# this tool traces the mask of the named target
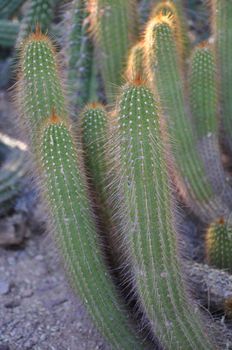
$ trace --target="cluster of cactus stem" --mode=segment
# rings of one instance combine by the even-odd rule
[[[232,190],[222,160],[222,152],[219,138],[221,125],[225,130],[227,143],[230,148],[232,128],[230,88],[232,84],[232,70],[230,50],[232,43],[231,2],[224,0],[211,0],[214,43],[205,42],[190,50],[182,1],[155,1],[153,9],[149,1],[140,1],[141,18],[136,0],[72,0],[65,12],[62,27],[57,29],[62,35],[56,47],[47,35],[58,0],[31,0],[21,23],[13,23],[11,17],[21,2],[15,0],[11,14],[0,18],[0,42],[5,40],[6,29],[1,37],[1,21],[7,27],[12,40],[19,49],[19,63],[18,82],[16,90],[18,107],[33,155],[42,189],[41,195],[49,214],[49,222],[73,287],[82,300],[97,327],[113,349],[140,349],[155,348],[157,342],[166,349],[214,349],[218,346],[187,290],[180,249],[180,227],[175,197],[181,199],[192,212],[208,226],[206,234],[206,257],[208,263],[231,272],[231,229],[228,223],[232,207]],[[21,171],[14,170],[11,177],[7,176],[8,193],[14,193],[9,180]],[[0,201],[5,175],[0,173]],[[7,9],[7,1],[0,0],[0,7]],[[219,105],[222,111],[222,121],[218,120]],[[145,337],[142,329],[148,330],[149,337]]]

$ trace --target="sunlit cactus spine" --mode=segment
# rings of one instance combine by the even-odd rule
[[[232,228],[231,223],[227,222],[224,218],[220,218],[220,219],[214,222],[209,225],[206,231],[206,259],[208,264],[220,269],[224,269],[230,273],[232,273]]]
[[[146,29],[145,38],[147,69],[151,84],[156,91],[160,99],[162,110],[162,118],[172,141],[171,147],[175,169],[175,179],[181,195],[191,209],[203,220],[207,222],[215,218],[215,216],[228,215],[230,210],[224,201],[218,196],[208,178],[207,172],[202,159],[196,146],[196,135],[192,121],[189,114],[188,95],[185,90],[184,74],[182,69],[179,48],[175,31],[175,27],[177,24],[170,15],[158,15],[149,22]]]
[[[185,59],[188,55],[189,54],[190,46],[188,35],[186,20],[183,9],[183,4],[182,0],[177,1],[169,0],[162,0],[155,6],[154,7],[151,15],[151,19],[152,17],[161,16],[167,16],[165,15],[172,17],[172,19],[175,25],[176,42],[179,47],[179,51],[181,59]],[[184,64],[184,61],[181,63]]]
[[[125,1],[123,0],[88,0],[88,9],[90,13],[91,30],[96,46],[99,64],[104,83],[105,91],[108,102],[114,102],[117,88],[121,85],[127,57],[128,51],[131,46],[136,40],[138,32],[137,9],[137,0],[131,0]]]
[[[217,78],[219,82],[220,90],[220,97],[222,116],[222,121],[226,137],[227,144],[232,151],[232,122],[231,118],[232,112],[232,67],[231,63],[232,49],[232,2],[227,0],[211,0],[212,12],[212,18],[211,16],[212,24],[213,34],[215,42],[215,48],[217,64]]]
[[[138,302],[142,311],[148,316],[151,328],[158,337],[166,349],[213,349],[214,347],[205,335],[199,315],[192,307],[186,296],[178,255],[176,227],[174,217],[175,207],[170,190],[170,183],[166,161],[166,153],[162,139],[162,135],[157,104],[151,91],[138,81],[125,86],[118,102],[118,122],[115,121],[115,128],[113,132],[113,139],[117,144],[116,160],[121,168],[118,180],[118,195],[115,200],[115,217],[125,224],[121,229],[122,240],[125,253],[133,274],[134,293],[138,295]]]
[[[19,26],[18,22],[14,22],[14,21],[0,19],[0,46],[5,47],[13,47],[16,41],[19,28]]]
[[[64,39],[65,43],[64,48],[64,55],[67,61],[67,73],[71,99],[71,104],[77,117],[77,111],[84,107],[85,104],[97,96],[91,96],[92,92],[92,84],[94,84],[93,80],[96,79],[96,75],[94,71],[94,47],[89,33],[90,29],[89,16],[86,0],[73,0],[70,5],[70,8],[65,12],[64,19],[61,30],[63,29],[64,33]]]
[[[126,81],[131,82],[135,81],[135,80],[139,79],[145,82],[147,78],[146,76],[146,72],[144,62],[144,42],[145,41],[141,40],[139,42],[134,45],[133,46],[130,50],[128,56],[127,62],[127,66],[125,72],[125,77]]]
[[[80,155],[80,149],[76,150],[76,146],[71,131],[71,126],[67,116],[65,100],[54,47],[48,37],[42,34],[37,27],[35,34],[30,35],[23,45],[21,51],[21,76],[18,89],[18,103],[23,106],[22,118],[28,119],[28,130],[32,135],[30,143],[40,175],[40,179],[43,183],[43,199],[47,206],[51,225],[54,230],[56,239],[73,287],[82,300],[96,325],[114,349],[144,349],[144,345],[130,324],[127,316],[102,255],[101,242],[97,234],[92,209],[88,199],[87,186],[84,175],[83,162]]]

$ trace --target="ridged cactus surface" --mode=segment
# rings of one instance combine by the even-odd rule
[[[9,20],[0,19],[0,46],[7,47],[13,47],[16,41],[17,36],[19,28],[19,26],[18,22],[9,21]]]
[[[135,41],[138,33],[137,14],[137,1],[131,0],[126,1],[124,0],[89,0],[89,7],[91,22],[91,30],[96,44],[98,56],[105,88],[106,95],[109,102],[115,101],[115,93],[117,92],[117,88],[121,85],[126,62],[127,54],[130,47]]]
[[[127,223],[122,229],[122,243],[133,273],[134,293],[137,293],[141,308],[148,316],[152,328],[166,349],[213,349],[203,330],[199,315],[192,307],[187,299],[181,276],[180,262],[178,258],[175,226],[173,216],[175,210],[170,191],[170,184],[158,113],[157,104],[151,91],[144,86],[140,84],[125,86],[121,97],[118,103],[119,107],[119,120],[115,127],[113,139],[117,140],[117,158],[121,168],[120,176],[118,180],[119,201],[118,205],[119,213],[115,212],[115,216],[121,222]],[[122,203],[119,198],[123,198]]]
[[[11,18],[14,14],[26,0],[1,0],[0,5],[0,19],[7,19]]]
[[[227,143],[232,151],[232,122],[231,118],[232,112],[232,67],[231,63],[232,51],[232,2],[227,0],[212,0],[211,2],[213,10],[212,15],[213,34],[215,38],[215,43],[216,55],[218,71],[218,77],[220,89],[220,93],[221,107],[223,119],[223,124],[224,128],[227,138]]]
[[[189,111],[186,102],[187,97],[184,91],[183,74],[181,70],[178,46],[175,39],[175,25],[170,15],[158,16],[151,20],[148,25],[145,38],[146,44],[146,51],[147,69],[150,75],[151,84],[153,85],[159,95],[162,107],[164,123],[170,136],[176,172],[175,176],[180,192],[194,212],[204,220],[212,220],[217,215],[221,215],[228,214],[228,209],[225,203],[215,195],[213,187],[210,183],[202,160],[196,147],[195,131],[189,115]]]
[[[206,255],[207,263],[217,268],[225,270],[232,274],[232,257],[231,253],[232,249],[232,227],[230,223],[222,218],[214,222],[208,226],[206,233]]]
[[[18,92],[19,103],[24,103],[24,118],[29,118],[29,126],[33,125],[31,141],[32,148],[41,178],[44,182],[43,191],[43,197],[47,205],[49,216],[55,232],[55,236],[62,255],[74,289],[77,291],[96,325],[114,349],[144,349],[144,345],[129,325],[129,321],[107,268],[101,250],[101,242],[97,234],[93,215],[86,188],[86,181],[83,175],[82,161],[75,148],[75,144],[70,132],[71,127],[67,119],[66,108],[60,82],[59,72],[56,61],[54,48],[47,37],[37,31],[28,38],[22,47],[21,60],[21,81],[19,87],[23,90]],[[42,110],[42,101],[45,105]]]
[[[20,26],[19,34],[17,40],[17,46],[20,46],[21,42],[32,32],[34,31],[37,25],[39,25],[43,33],[47,33],[50,28],[51,23],[54,15],[54,9],[55,5],[60,0],[29,0],[27,11],[24,16]]]
[[[72,0],[70,8],[65,14],[63,26],[64,25],[66,32],[64,33],[65,37],[65,54],[67,61],[68,79],[71,97],[71,103],[75,111],[80,110],[92,98],[91,93],[91,89],[92,79],[94,79],[94,49],[92,41],[89,34],[90,26],[88,17],[87,4],[87,0]]]
[[[221,158],[221,152],[219,142],[219,125],[218,102],[217,79],[215,57],[212,47],[204,43],[197,47],[196,47],[192,55],[191,61],[190,84],[190,103],[192,115],[196,133],[196,141],[197,149],[203,160],[207,176],[215,194],[232,209],[232,190],[230,185],[228,182],[229,177],[224,171]]]

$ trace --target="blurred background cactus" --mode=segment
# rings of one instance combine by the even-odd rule
[[[230,61],[232,4],[225,0],[207,2],[174,0],[74,0],[70,1],[52,0],[7,1],[0,0],[1,89],[5,89],[17,81],[11,93],[15,102],[18,124],[19,136],[26,144],[15,145],[4,138],[4,128],[0,142],[0,217],[10,216],[27,183],[28,168],[34,167],[33,177],[38,179],[42,201],[47,213],[47,226],[52,233],[72,287],[82,302],[110,349],[228,349],[232,337],[227,339],[215,320],[198,308],[194,295],[194,283],[186,275],[186,266],[194,267],[193,260],[204,263],[231,273],[232,240],[230,218],[232,210],[231,153],[231,103],[230,92],[232,65]],[[187,233],[191,221],[196,229],[195,239],[198,249],[195,257],[191,252],[194,232]],[[200,7],[202,18],[209,18],[205,27],[194,16]],[[229,318],[227,294],[222,311]],[[28,152],[32,157],[32,166],[28,165]],[[198,33],[192,26],[197,23],[200,28]],[[12,73],[17,66],[17,79]]]

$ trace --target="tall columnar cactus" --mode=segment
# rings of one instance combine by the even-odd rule
[[[230,273],[232,273],[232,254],[231,256],[232,248],[232,227],[230,223],[224,220],[224,218],[220,218],[220,219],[210,224],[206,232],[206,259],[208,264],[220,269],[224,269]]]
[[[92,41],[89,34],[89,21],[86,0],[73,0],[69,9],[65,13],[64,20],[62,24],[65,29],[64,37],[65,43],[65,48],[64,52],[67,62],[68,79],[71,97],[71,102],[75,111],[75,115],[77,115],[77,111],[84,107],[84,105],[92,99],[91,92],[92,80],[97,77],[94,74],[94,50]]]
[[[0,46],[7,47],[13,47],[16,41],[17,36],[19,28],[19,26],[18,22],[14,22],[9,20],[0,19]]]
[[[99,329],[114,349],[143,349],[144,346],[128,323],[128,319],[121,303],[116,289],[104,261],[101,250],[101,243],[97,235],[91,207],[89,203],[86,188],[86,184],[82,168],[82,161],[75,151],[75,144],[70,131],[70,126],[67,116],[65,103],[55,56],[55,50],[47,36],[42,35],[37,29],[36,33],[31,35],[25,42],[22,48],[20,65],[21,69],[21,76],[18,95],[19,102],[23,107],[24,118],[28,118],[29,129],[32,134],[31,144],[35,154],[35,159],[44,184],[44,196],[60,249],[73,286],[78,293]]]
[[[178,46],[176,42],[175,29],[175,25],[177,25],[169,15],[159,15],[150,21],[147,27],[145,36],[146,46],[146,50],[147,70],[150,75],[151,83],[155,88],[159,96],[162,105],[164,121],[172,141],[173,139],[172,152],[174,157],[175,169],[175,177],[181,194],[185,199],[196,214],[206,221],[211,220],[216,216],[228,214],[229,210],[225,203],[214,193],[214,189],[208,178],[207,173],[202,160],[196,147],[196,143],[194,127],[189,117],[188,108],[186,104],[187,97],[184,91],[183,75],[181,70]]]
[[[192,307],[186,296],[181,275],[181,269],[177,251],[176,230],[174,220],[174,205],[170,190],[170,184],[158,113],[157,104],[151,91],[143,85],[137,83],[125,87],[118,103],[119,107],[118,115],[119,120],[114,129],[112,141],[117,143],[117,159],[120,171],[118,194],[119,201],[118,206],[119,214],[115,208],[115,216],[120,222],[127,223],[122,229],[122,237],[125,252],[133,272],[134,293],[137,293],[141,308],[148,316],[152,328],[166,349],[213,349],[203,330],[199,315]]]
[[[29,0],[27,11],[24,16],[20,26],[19,34],[17,40],[17,46],[20,46],[20,44],[30,33],[34,31],[37,25],[39,25],[43,33],[45,33],[49,30],[54,14],[54,10],[55,4],[60,0]]]
[[[151,17],[161,16],[169,15],[167,16],[172,16],[175,27],[176,35],[176,43],[178,44],[179,48],[180,57],[184,60],[188,55],[189,53],[189,41],[186,21],[184,16],[182,0],[177,1],[169,0],[163,0],[158,3],[154,8]],[[184,65],[184,61],[183,60],[182,65]]]
[[[95,40],[102,75],[104,82],[106,95],[109,102],[114,102],[115,94],[122,81],[123,73],[125,66],[128,51],[131,45],[135,42],[138,32],[137,15],[136,11],[137,7],[137,0],[117,0],[90,0],[88,5],[90,13],[91,27],[91,31]]]
[[[215,43],[216,55],[218,71],[218,75],[220,90],[221,108],[222,112],[224,129],[227,136],[227,143],[232,151],[232,122],[231,118],[232,112],[232,70],[231,59],[232,37],[232,2],[227,0],[211,0],[213,11],[212,16],[213,34],[215,38]]]
[[[144,42],[145,41],[141,40],[133,46],[130,51],[128,56],[127,65],[125,72],[125,77],[127,82],[132,82],[139,79],[145,82],[147,80],[144,62]]]
[[[195,127],[197,139],[196,145],[199,153],[202,157],[207,175],[216,195],[218,195],[228,206],[228,208],[232,208],[232,191],[231,187],[228,183],[229,178],[226,175],[221,160],[219,140],[219,125],[218,106],[217,79],[215,59],[214,53],[212,47],[205,43],[203,43],[196,47],[192,55],[190,77],[190,104],[193,120]]]

